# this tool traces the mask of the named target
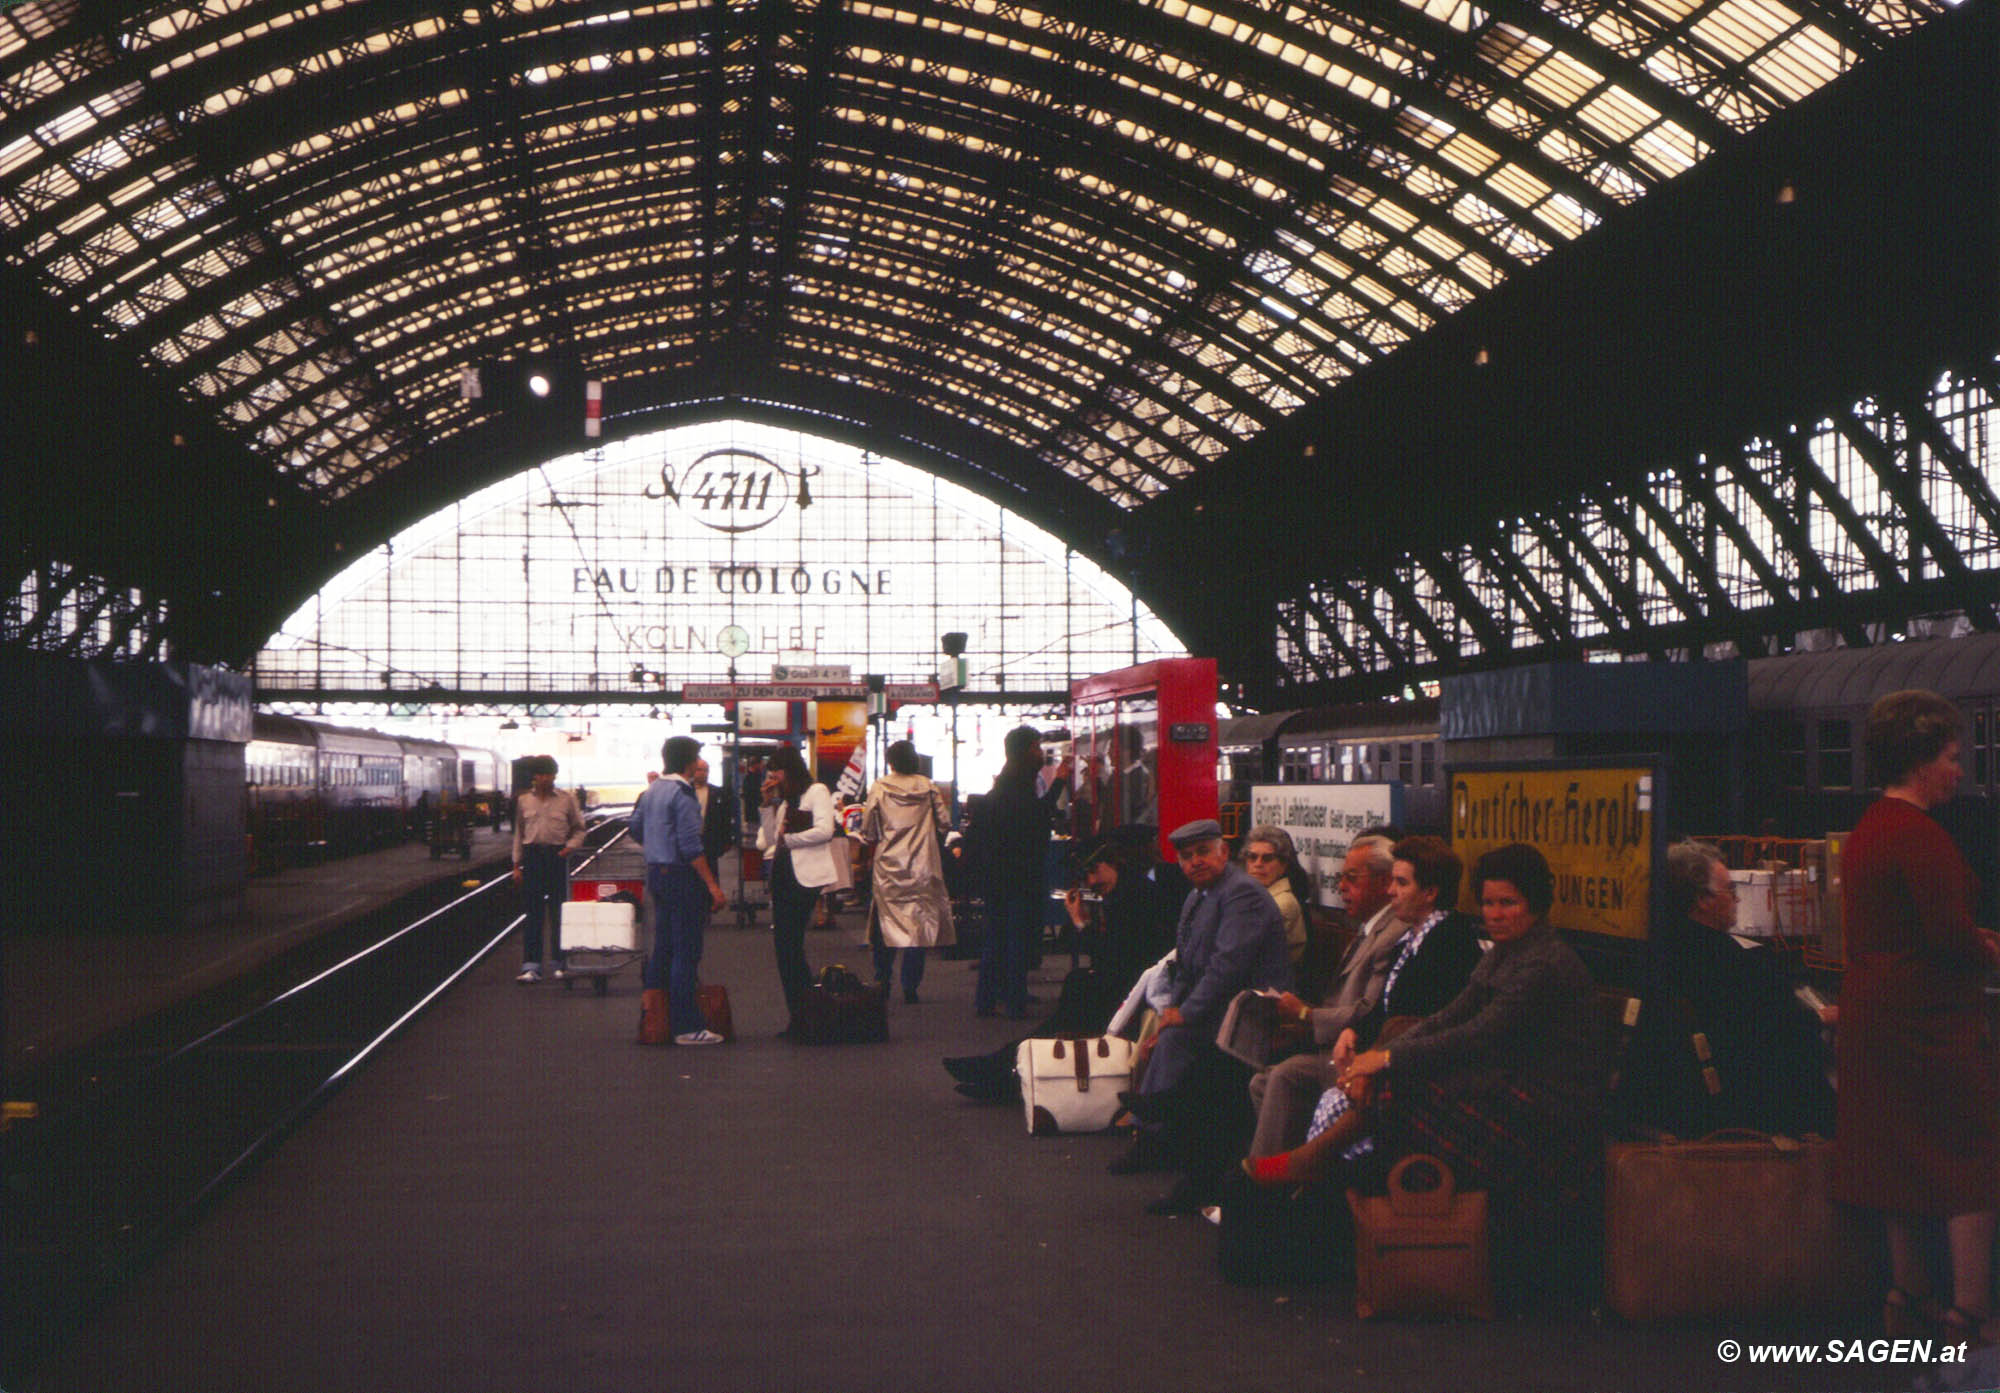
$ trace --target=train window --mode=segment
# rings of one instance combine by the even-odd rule
[[[1802,791],[1807,785],[1806,729],[1803,722],[1795,720],[1780,720],[1771,723],[1767,746],[1773,766],[1771,772],[1780,787]]]
[[[1407,785],[1414,782],[1416,773],[1415,760],[1415,746],[1409,742],[1402,742],[1397,746],[1398,758],[1398,780]]]
[[[1853,787],[1853,755],[1851,723],[1848,719],[1822,719],[1817,724],[1817,751],[1818,785],[1821,789],[1839,789]]]
[[[1436,761],[1437,747],[1433,742],[1425,741],[1419,745],[1420,763],[1420,785],[1426,787],[1434,786],[1437,780]]]
[[[1987,789],[1992,781],[1991,736],[1990,713],[1985,710],[1974,711],[1971,721],[1971,743],[1970,758],[1966,762],[1977,790],[1982,792]]]

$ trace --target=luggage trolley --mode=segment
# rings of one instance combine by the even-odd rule
[[[607,995],[611,977],[640,958],[640,920],[645,889],[645,866],[642,852],[627,834],[622,834],[570,878],[570,898],[562,907],[562,941],[566,968],[565,989],[581,978],[589,978],[598,996]]]

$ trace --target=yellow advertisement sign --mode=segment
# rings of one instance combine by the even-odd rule
[[[1451,781],[1450,824],[1452,847],[1465,861],[1468,879],[1461,908],[1478,913],[1468,878],[1473,863],[1486,851],[1517,841],[1535,845],[1547,858],[1555,875],[1555,899],[1549,919],[1562,928],[1637,940],[1647,937],[1654,824],[1652,773],[1646,768],[1593,768],[1534,771],[1506,770],[1455,773]]]
[[[821,700],[807,707],[813,724],[810,740],[811,765],[817,778],[832,788],[838,781],[849,759],[865,740],[867,727],[867,701]]]

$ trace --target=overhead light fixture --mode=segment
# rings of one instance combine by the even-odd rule
[[[526,384],[530,392],[538,398],[546,398],[552,389],[552,381],[548,375],[539,371],[530,374]]]

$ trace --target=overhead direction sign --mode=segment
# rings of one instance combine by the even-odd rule
[[[680,692],[683,703],[714,703],[738,701],[846,699],[865,701],[869,694],[865,683],[851,682],[726,682],[685,684]],[[885,684],[883,695],[889,703],[937,703],[940,689],[935,682]]]

